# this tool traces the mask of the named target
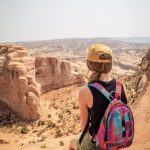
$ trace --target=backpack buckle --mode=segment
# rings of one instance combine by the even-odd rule
[[[111,100],[115,99],[116,91],[111,91],[110,94],[110,98]]]
[[[111,91],[110,93],[110,97],[112,100],[115,99],[120,99],[120,95],[115,91]]]

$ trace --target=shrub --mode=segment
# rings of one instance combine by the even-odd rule
[[[51,114],[48,114],[48,118],[51,118]]]
[[[64,146],[64,142],[62,141],[60,141],[59,144],[60,146]]]
[[[27,134],[29,130],[28,131],[27,127],[23,127],[21,130],[22,135],[23,134]]]
[[[44,125],[46,123],[43,121],[39,121],[38,124],[38,126]]]
[[[43,144],[39,147],[42,148],[46,148],[46,144]]]
[[[48,127],[54,128],[55,126],[56,128],[56,124],[54,122],[50,121],[48,121]]]

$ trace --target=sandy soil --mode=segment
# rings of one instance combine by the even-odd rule
[[[67,87],[56,90],[54,90],[43,95],[42,95],[41,99],[41,103],[43,108],[43,112],[42,117],[40,121],[32,122],[23,122],[13,116],[14,115],[8,116],[11,114],[7,113],[4,119],[0,121],[0,150],[28,150],[26,149],[35,150],[41,149],[58,150],[66,150],[68,147],[70,139],[74,138],[80,131],[80,121],[79,108],[77,100],[77,95],[79,88],[80,87],[72,86],[71,87]],[[22,134],[21,131],[23,128],[26,132],[27,129],[27,134]],[[11,123],[14,122],[16,123]]]
[[[40,121],[30,123],[24,122],[20,122],[18,119],[12,117],[13,121],[16,119],[16,123],[11,124],[10,126],[7,122],[5,125],[0,124],[0,150],[38,150],[42,149],[49,150],[68,150],[69,140],[75,138],[80,131],[80,120],[78,104],[77,99],[77,94],[80,87],[72,86],[70,87],[63,88],[56,90],[52,91],[43,95],[41,99],[42,106],[44,110]],[[134,109],[135,123],[135,137],[133,145],[126,150],[150,150],[150,103],[149,99],[150,95],[150,84],[147,90],[140,101],[136,105]],[[21,129],[26,126],[28,130],[27,134],[22,134]]]

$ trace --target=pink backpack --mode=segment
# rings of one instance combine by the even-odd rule
[[[133,140],[134,134],[134,121],[132,112],[128,106],[122,102],[119,98],[121,95],[121,90],[122,86],[120,82],[116,80],[116,91],[114,91],[110,93],[100,84],[98,83],[93,83],[88,85],[91,86],[99,90],[110,102],[109,106],[107,108],[100,124],[98,132],[95,136],[96,144],[98,149],[103,150],[116,150],[120,149],[125,148],[131,145]],[[115,95],[113,98],[113,93],[115,93]]]

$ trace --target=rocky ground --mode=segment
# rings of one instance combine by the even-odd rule
[[[26,149],[34,150],[38,150],[42,149],[49,150],[67,150],[69,143],[70,139],[77,137],[80,130],[80,119],[78,103],[77,98],[77,94],[80,87],[74,86],[67,87],[56,90],[43,94],[41,98],[41,104],[43,109],[43,113],[40,120],[35,122],[23,122],[18,118],[6,109],[8,108],[2,107],[0,114],[0,148],[3,150],[28,150]],[[148,133],[147,135],[147,131],[149,131],[150,122],[149,117],[149,92],[150,88],[149,86],[145,94],[142,98],[142,100],[137,103],[133,108],[135,117],[136,132],[134,143],[132,147],[128,148],[130,150],[142,150],[150,148],[149,138],[150,138]],[[131,80],[135,78],[135,76],[130,76],[124,77],[121,76],[120,78],[126,85],[129,97],[129,100],[133,102],[137,98],[137,94],[134,89],[131,89]],[[135,91],[134,92],[131,96],[131,91]],[[142,120],[142,125],[141,123]]]
[[[58,89],[42,94],[40,101],[42,108],[43,112],[40,120],[33,122],[23,121],[10,111],[5,105],[1,104],[0,107],[0,149],[5,150],[28,150],[26,149],[34,150],[38,150],[42,149],[49,150],[67,150],[69,143],[70,139],[77,137],[80,132],[80,122],[79,107],[77,99],[77,94],[81,86],[74,85]],[[149,106],[149,96],[150,85],[143,91],[144,86],[149,80],[145,79],[145,77],[138,72],[131,70],[129,71],[127,67],[132,67],[127,64],[123,65],[119,63],[118,68],[114,68],[112,73],[113,77],[118,78],[124,83],[127,89],[129,104],[132,108],[134,112],[136,129],[135,136],[134,145],[127,149],[134,150],[139,150],[150,149],[150,144],[149,140],[150,138],[149,134],[146,134],[150,131]],[[74,73],[81,73],[86,77],[87,75],[84,61],[78,60],[76,62],[71,64]],[[122,56],[122,60],[127,61],[126,59],[128,55]],[[125,68],[120,69],[122,65]],[[134,58],[140,58],[138,56]]]
[[[80,121],[79,108],[77,100],[77,92],[79,89],[79,87],[74,86],[63,88],[62,88],[58,90],[54,90],[45,94],[43,94],[41,98],[41,102],[43,110],[43,112],[42,116],[40,120],[35,122],[23,122],[18,118],[16,117],[5,108],[5,112],[3,106],[0,113],[0,148],[3,150],[15,150],[26,149],[32,145],[33,149],[56,149],[57,146],[59,150],[60,149],[66,149],[66,147],[68,147],[69,140],[80,132]]]
[[[42,149],[53,150],[67,150],[69,143],[70,139],[77,137],[80,131],[80,122],[79,107],[78,103],[77,98],[78,91],[80,87],[76,86],[70,86],[56,90],[46,93],[41,96],[41,103],[43,111],[42,117],[39,121],[33,122],[23,122],[8,111],[6,111],[7,109],[1,111],[0,116],[0,147],[4,150],[26,150],[29,148],[32,150],[38,150]],[[137,96],[135,92],[133,96],[130,93],[132,87],[130,85],[131,83],[129,82],[133,76],[121,76],[118,78],[124,82],[127,88],[128,93],[130,101],[133,101]]]

